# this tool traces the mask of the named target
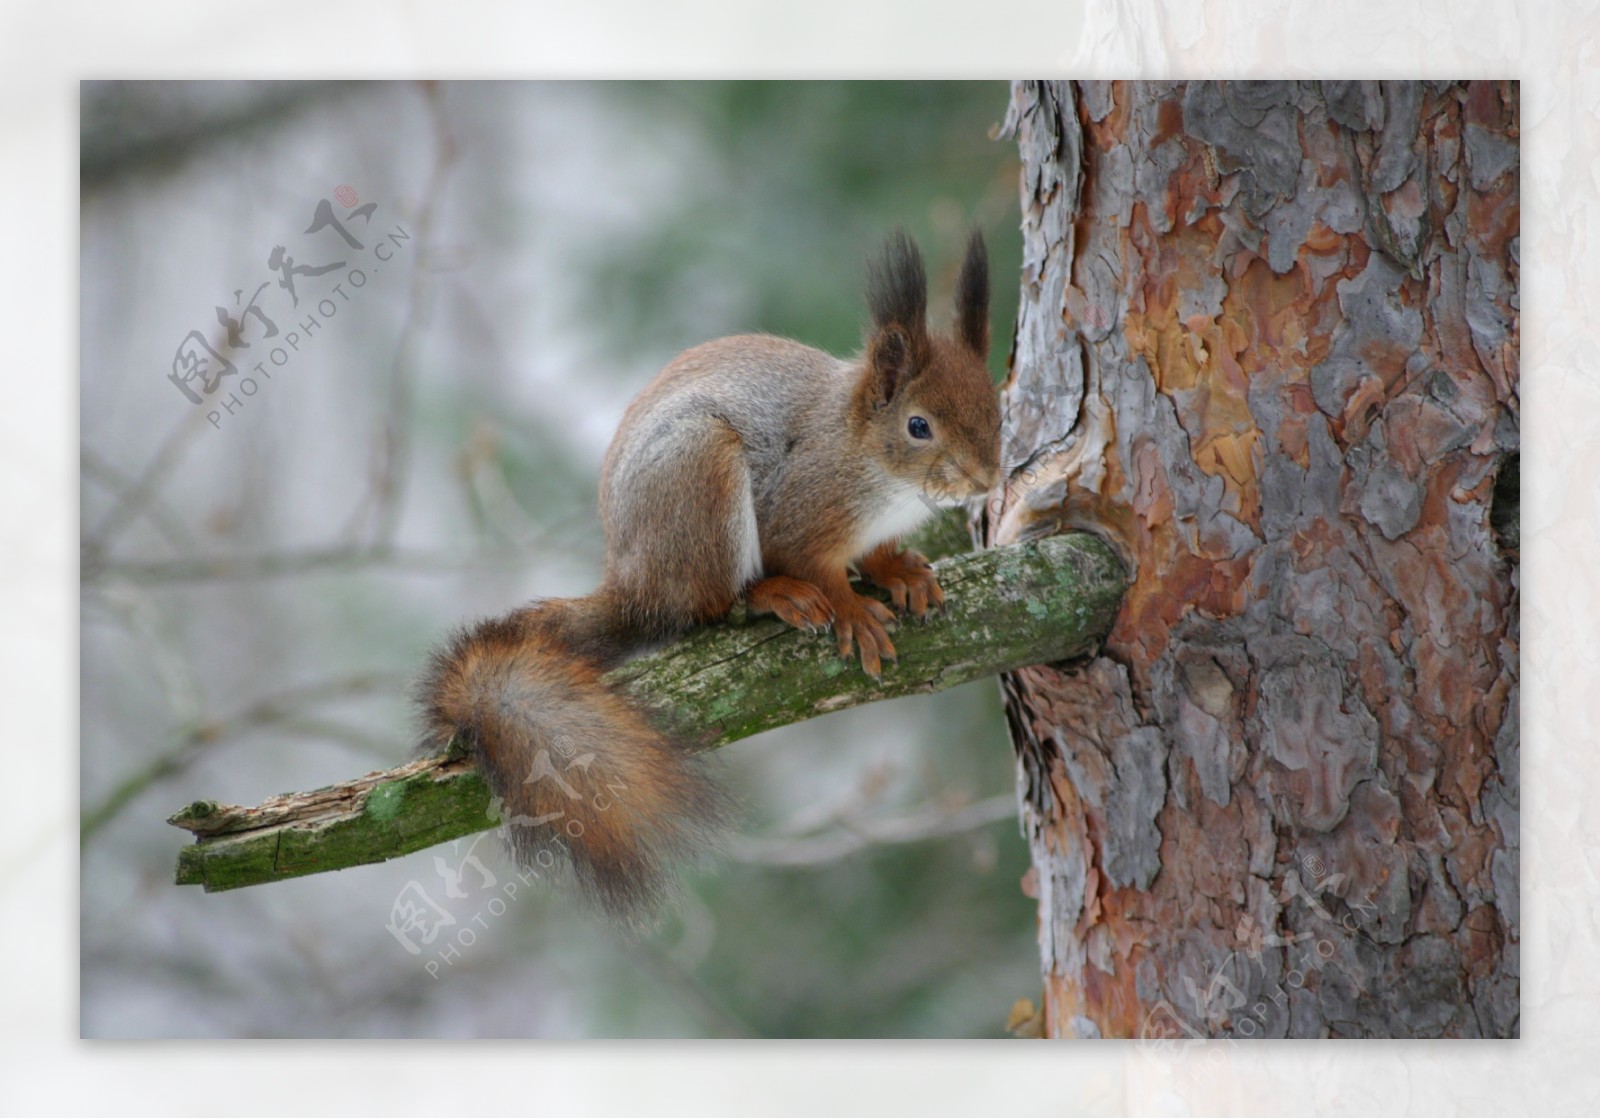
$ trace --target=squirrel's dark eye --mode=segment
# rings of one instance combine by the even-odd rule
[[[908,422],[908,432],[914,438],[920,440],[927,440],[932,438],[931,428],[926,420],[920,416],[912,416]]]

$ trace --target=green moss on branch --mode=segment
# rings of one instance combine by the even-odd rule
[[[769,617],[709,626],[616,671],[613,676],[683,734],[712,748],[776,727],[880,699],[936,691],[1028,665],[1069,659],[1090,652],[1111,628],[1126,582],[1125,570],[1105,542],[1086,534],[1069,534],[1013,547],[952,557],[935,565],[946,594],[946,612],[925,623],[905,621],[893,636],[900,658],[875,682],[837,655],[834,637],[796,632]],[[470,757],[448,754],[306,793],[287,794],[251,808],[196,802],[168,821],[195,834],[197,841],[179,854],[177,882],[223,890],[379,862],[494,826],[489,790]]]

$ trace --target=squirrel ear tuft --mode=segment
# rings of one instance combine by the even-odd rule
[[[988,314],[989,286],[987,250],[981,231],[975,229],[970,238],[966,255],[957,278],[955,299],[958,336],[965,345],[980,357],[987,358],[990,342]]]
[[[926,276],[920,251],[903,229],[896,229],[887,240],[880,255],[869,263],[867,297],[874,325],[881,329],[894,324],[904,328],[913,339],[925,331],[927,292]]]

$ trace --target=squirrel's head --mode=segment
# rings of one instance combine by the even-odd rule
[[[869,269],[868,300],[872,317],[863,373],[854,402],[857,422],[863,425],[887,473],[915,485],[940,505],[955,505],[988,492],[999,482],[1000,421],[997,394],[986,364],[989,346],[987,250],[980,232],[973,232],[956,284],[954,329],[949,337],[929,332],[926,321],[927,283],[919,249],[903,231],[895,231]]]

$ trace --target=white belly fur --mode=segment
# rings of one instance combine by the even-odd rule
[[[740,587],[746,586],[760,578],[763,573],[763,568],[759,530],[747,469],[741,486],[742,498],[739,508],[735,511],[731,538],[736,541],[739,568],[738,577]]]

